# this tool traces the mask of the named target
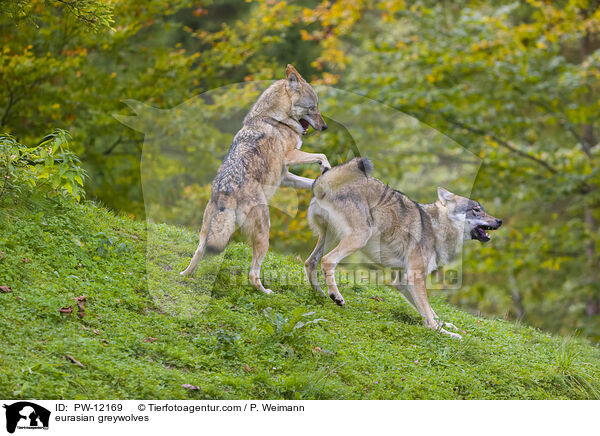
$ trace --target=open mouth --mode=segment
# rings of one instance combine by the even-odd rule
[[[481,242],[486,242],[490,240],[491,239],[490,235],[485,231],[490,230],[495,230],[498,228],[490,226],[483,225],[481,226],[476,226],[476,227],[472,229],[471,234],[472,238],[477,240]]]
[[[310,125],[310,123],[306,120],[302,118],[299,121],[303,129],[303,130],[302,134],[306,134]]]

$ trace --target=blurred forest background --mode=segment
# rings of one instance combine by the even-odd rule
[[[434,201],[436,175],[453,182],[446,187],[479,200],[489,212],[506,222],[488,245],[465,244],[462,289],[448,293],[449,300],[469,310],[514,319],[563,334],[578,332],[597,341],[600,337],[599,230],[600,195],[598,129],[600,98],[600,1],[590,0],[539,1],[454,1],[348,0],[281,2],[270,1],[108,0],[5,0],[0,2],[0,132],[12,135],[18,143],[33,147],[57,128],[71,133],[70,148],[80,158],[88,175],[84,183],[86,197],[139,220],[152,219],[197,228],[209,191],[209,183],[251,103],[268,82],[282,77],[286,63],[292,63],[322,94],[320,107],[331,129],[305,139],[305,149],[326,153],[335,164],[354,154],[368,154],[376,163],[376,175],[422,202]],[[315,241],[305,222],[309,192],[282,190],[272,211],[272,249],[295,252],[305,258]],[[352,113],[344,122],[328,118],[328,113]],[[302,168],[297,172],[314,177],[318,168]],[[417,184],[421,174],[429,174],[428,183]],[[144,194],[161,201],[144,203]],[[153,128],[153,142],[143,135]]]

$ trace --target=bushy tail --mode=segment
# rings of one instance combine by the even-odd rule
[[[215,254],[222,252],[226,247],[235,230],[235,223],[236,219],[235,208],[235,200],[230,198],[226,201],[219,201],[219,206],[217,207],[217,211],[213,216],[210,223],[206,243],[206,252]]]
[[[317,199],[321,199],[328,193],[333,192],[345,185],[352,182],[360,177],[365,177],[371,173],[373,169],[373,165],[369,158],[365,157],[357,157],[343,164],[334,167],[328,170],[316,179],[313,185],[313,191]]]

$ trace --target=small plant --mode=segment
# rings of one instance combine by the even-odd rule
[[[12,190],[18,193],[23,187],[40,190],[45,188],[49,188],[47,193],[51,196],[57,195],[65,197],[72,197],[78,201],[84,196],[83,181],[86,176],[85,170],[80,167],[80,159],[68,149],[70,134],[63,130],[58,129],[44,138],[37,146],[31,147],[21,144],[11,135],[4,134],[0,135],[0,199],[8,192]]]
[[[263,310],[263,314],[266,320],[261,326],[262,330],[272,335],[286,338],[293,337],[299,330],[311,325],[315,325],[322,322],[327,322],[327,320],[322,318],[312,319],[308,319],[316,312],[305,312],[306,308],[300,307],[294,310],[289,318],[285,318],[282,314],[275,312],[269,307]]]
[[[224,357],[232,358],[238,353],[239,349],[238,345],[240,337],[240,335],[235,333],[230,333],[221,329],[217,329],[214,333],[216,340],[216,348],[222,351]]]
[[[556,354],[556,368],[558,372],[564,375],[571,373],[573,369],[574,364],[579,354],[575,350],[573,344],[565,340],[561,346],[557,349]]]
[[[131,244],[126,241],[119,241],[116,237],[107,235],[105,232],[99,232],[94,235],[96,248],[95,253],[100,257],[106,257],[113,253],[120,255],[125,254],[131,251]]]
[[[562,345],[556,351],[556,365],[555,372],[560,376],[562,381],[566,387],[579,394],[584,398],[600,399],[600,385],[596,377],[591,376],[587,372],[582,370],[577,363],[579,353],[575,351],[573,343],[566,338]]]

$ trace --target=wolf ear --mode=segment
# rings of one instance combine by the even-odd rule
[[[455,196],[456,195],[452,193],[441,187],[437,187],[438,197],[441,203],[442,203],[445,207],[448,202],[453,200]]]
[[[300,76],[296,69],[290,64],[288,64],[286,68],[286,73],[287,83],[289,88],[294,91],[298,91],[299,87],[299,78]]]

